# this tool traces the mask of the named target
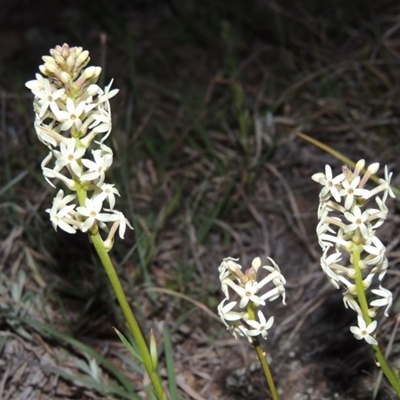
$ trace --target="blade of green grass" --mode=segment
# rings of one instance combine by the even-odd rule
[[[165,326],[163,332],[164,343],[164,347],[166,362],[167,371],[169,388],[170,395],[172,399],[178,399],[178,391],[175,372],[173,356],[173,352],[170,335],[168,330]]]
[[[115,328],[114,329],[115,331],[118,336],[127,349],[128,349],[133,356],[141,362],[143,362],[141,357],[139,353],[138,352],[125,337],[122,333]]]
[[[118,382],[125,388],[127,392],[131,397],[127,397],[135,400],[141,398],[136,395],[131,383],[114,365],[101,355],[95,351],[95,350],[76,339],[72,338],[72,337],[58,331],[54,328],[48,325],[35,321],[21,318],[21,321],[27,324],[41,334],[45,335],[49,335],[61,341],[63,341],[74,347],[79,349],[92,357],[106,370],[117,379]]]

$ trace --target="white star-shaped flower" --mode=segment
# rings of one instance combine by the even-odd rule
[[[244,313],[240,312],[232,311],[238,302],[234,301],[233,301],[227,304],[224,304],[227,299],[225,298],[218,306],[218,313],[222,322],[223,322],[225,326],[229,327],[230,326],[226,321],[232,322],[233,321],[238,321],[242,318]]]
[[[265,340],[267,337],[268,331],[272,326],[274,321],[274,317],[272,315],[267,321],[263,313],[262,313],[260,309],[257,314],[258,316],[259,321],[253,320],[246,320],[246,322],[249,326],[253,328],[246,331],[246,335],[252,336],[256,336],[261,335]]]
[[[377,325],[377,321],[372,321],[367,327],[366,323],[363,318],[362,318],[359,314],[357,318],[358,322],[358,326],[351,326],[350,329],[354,336],[357,340],[361,340],[363,339],[368,343],[372,345],[377,345],[378,343],[375,338],[370,334],[374,332],[374,329],[375,331]]]
[[[339,192],[340,196],[345,197],[345,202],[344,207],[348,210],[354,205],[356,197],[363,197],[368,196],[369,190],[361,188],[357,188],[360,181],[360,176],[352,178],[351,182],[345,179],[341,183],[343,188]]]
[[[377,236],[372,236],[372,237],[369,244],[364,244],[363,248],[369,255],[363,261],[368,265],[374,265],[382,263],[382,262],[385,257],[386,248]]]
[[[77,141],[73,138],[70,138],[68,144],[60,143],[60,151],[54,150],[53,153],[56,159],[56,166],[55,170],[59,171],[65,166],[69,166],[73,172],[77,177],[80,177],[82,173],[82,168],[79,162],[85,153],[86,149],[82,147],[76,148]]]
[[[114,224],[118,224],[119,229],[118,232],[120,238],[123,239],[124,239],[124,235],[126,230],[126,227],[128,227],[133,230],[133,228],[128,220],[124,215],[122,212],[115,210],[109,210],[112,212],[116,215],[116,218]]]
[[[388,311],[392,304],[393,298],[392,292],[388,290],[381,286],[379,286],[379,289],[372,289],[372,292],[377,295],[381,297],[381,298],[374,300],[370,303],[371,306],[376,307],[382,307],[386,306],[384,313],[385,316],[388,316]]]
[[[57,119],[62,123],[61,128],[62,132],[70,129],[74,126],[78,131],[82,125],[82,121],[81,117],[84,110],[86,104],[84,101],[80,102],[76,107],[74,101],[68,97],[66,101],[66,110],[64,111],[59,109],[56,103],[52,102],[50,105],[50,107]]]
[[[94,121],[89,127],[89,128],[98,133],[103,133],[107,132],[105,136],[107,138],[111,130],[112,124],[111,116],[105,111],[103,111],[102,114],[95,114],[91,116],[93,117]]]
[[[228,278],[223,281],[241,297],[239,305],[240,309],[246,307],[250,300],[252,302],[257,306],[260,305],[265,305],[265,301],[255,294],[258,292],[258,285],[256,281],[249,280],[245,283],[244,287],[233,282],[231,279]]]
[[[328,199],[332,195],[336,202],[340,203],[341,197],[339,191],[336,185],[337,185],[344,180],[345,176],[343,173],[340,174],[334,178],[333,177],[331,166],[327,165],[325,167],[325,174],[321,173],[314,174],[311,178],[316,182],[321,184],[323,187],[320,193],[320,197],[324,199]]]
[[[345,227],[344,232],[347,233],[355,231],[357,229],[359,229],[362,236],[366,239],[368,239],[370,235],[370,231],[367,225],[368,217],[369,219],[369,213],[366,209],[362,214],[360,207],[354,205],[352,212],[345,212],[344,217],[351,223]]]
[[[56,232],[58,227],[65,231],[65,232],[73,234],[76,233],[76,226],[80,225],[79,221],[76,221],[72,213],[76,205],[77,204],[73,204],[67,205],[76,198],[76,195],[68,195],[64,197],[64,192],[60,189],[56,196],[53,200],[52,208],[45,211],[50,214],[50,219]]]
[[[51,104],[61,97],[65,93],[65,89],[61,88],[56,90],[56,89],[52,87],[48,79],[44,79],[43,82],[44,86],[43,89],[37,90],[32,90],[32,93],[37,97],[40,106],[39,117],[42,118],[45,114],[49,108]]]
[[[112,164],[113,160],[112,154],[106,154],[101,150],[93,150],[92,153],[94,161],[87,159],[82,159],[82,163],[89,171],[84,173],[81,177],[81,181],[93,181],[98,180],[95,185],[101,185],[104,181],[105,177],[105,173],[109,168]]]
[[[81,230],[84,232],[88,231],[93,225],[96,221],[105,222],[115,221],[119,217],[115,214],[105,213],[101,213],[102,205],[103,202],[101,198],[95,197],[94,199],[86,198],[84,207],[81,206],[76,209],[78,213],[86,218],[82,226]]]
[[[388,194],[391,198],[395,198],[396,197],[390,185],[391,180],[393,173],[393,172],[388,173],[388,168],[386,164],[385,169],[385,177],[384,179],[380,179],[379,182],[384,185],[385,189],[385,191],[383,197],[383,201],[385,204]]]
[[[43,90],[44,86],[44,81],[48,79],[44,77],[41,74],[37,73],[35,74],[36,80],[31,80],[25,83],[25,86],[31,90],[31,91],[36,90],[36,91]]]
[[[101,191],[98,196],[102,196],[104,201],[106,198],[110,206],[110,209],[113,209],[115,205],[115,195],[120,196],[118,189],[114,187],[116,186],[113,184],[102,183],[99,187]]]

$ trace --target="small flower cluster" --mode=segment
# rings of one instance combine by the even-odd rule
[[[219,268],[219,278],[221,282],[221,288],[226,298],[218,305],[218,312],[221,320],[234,337],[245,336],[252,342],[252,337],[260,335],[266,339],[269,330],[273,324],[275,318],[271,317],[267,320],[261,310],[257,311],[257,318],[253,309],[265,304],[266,300],[272,301],[282,296],[284,304],[285,300],[285,279],[281,273],[277,264],[269,257],[272,266],[261,266],[261,259],[258,257],[253,260],[251,268],[243,272],[242,266],[237,263],[238,259],[229,257],[224,259]],[[230,290],[232,290],[240,297],[240,301],[232,301],[225,303],[230,300]],[[260,268],[268,273],[264,278],[257,277]],[[272,283],[274,287],[268,291],[263,290],[268,283]],[[254,314],[254,318],[250,317]]]
[[[377,344],[375,338],[371,335],[376,328],[377,322],[373,320],[379,308],[384,307],[386,317],[392,302],[392,293],[380,285],[378,289],[370,290],[376,296],[372,301],[364,303],[360,300],[360,294],[357,287],[357,278],[362,285],[362,290],[366,293],[371,286],[376,275],[380,283],[387,272],[388,262],[385,254],[386,248],[376,235],[376,229],[382,225],[388,215],[388,209],[385,204],[388,197],[396,197],[390,187],[391,174],[385,166],[385,179],[379,179],[379,185],[371,190],[366,189],[365,185],[370,177],[378,171],[379,164],[375,163],[368,166],[364,174],[361,173],[365,166],[365,160],[359,160],[353,172],[345,166],[339,176],[333,177],[331,167],[326,164],[325,173],[313,174],[312,179],[323,186],[320,193],[320,201],[318,213],[319,222],[317,228],[318,241],[323,251],[321,259],[321,268],[335,288],[344,288],[343,299],[345,307],[353,309],[358,315],[358,327],[354,326],[350,328],[356,339],[364,339],[370,344]],[[376,205],[370,205],[371,199],[375,200]]]
[[[115,210],[115,197],[120,195],[114,184],[105,183],[105,173],[113,162],[113,151],[103,143],[110,133],[112,125],[109,99],[117,94],[117,89],[110,90],[112,82],[103,90],[96,84],[102,68],[93,66],[85,68],[89,61],[89,53],[80,47],[70,47],[65,44],[50,50],[51,56],[43,56],[44,64],[39,67],[41,74],[36,74],[36,79],[25,83],[34,95],[35,129],[39,140],[49,148],[50,152],[41,165],[45,179],[54,187],[50,180],[56,178],[62,181],[72,193],[64,196],[64,191],[60,189],[54,200],[51,209],[46,210],[50,215],[50,219],[55,230],[59,228],[73,235],[77,230],[97,232],[99,227],[109,234],[104,244],[107,251],[112,248],[115,233],[118,228],[120,238],[124,237],[126,227],[132,228],[129,222],[120,211]],[[103,135],[100,141],[94,141],[99,135]],[[109,208],[102,209],[106,201]],[[86,157],[90,149],[91,159]],[[111,230],[106,224],[112,223]],[[48,167],[53,159],[53,166]]]

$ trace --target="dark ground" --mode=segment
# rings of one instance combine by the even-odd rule
[[[320,2],[306,1],[89,1],[0,1],[0,133],[1,137],[0,242],[0,399],[115,399],[94,385],[82,366],[89,345],[114,364],[140,389],[142,381],[111,327],[124,327],[104,276],[84,236],[55,235],[45,213],[54,194],[41,177],[39,166],[45,152],[32,129],[31,97],[23,84],[34,77],[41,59],[49,49],[64,42],[90,50],[91,64],[103,66],[105,84],[113,77],[120,93],[112,102],[114,125],[111,142],[116,160],[111,173],[123,193],[119,203],[135,222],[135,229],[113,252],[128,295],[147,332],[152,327],[161,343],[163,325],[172,331],[177,380],[183,399],[268,399],[259,369],[254,371],[255,357],[246,342],[233,340],[217,321],[201,310],[200,303],[215,312],[221,297],[216,269],[224,256],[237,256],[245,266],[256,256],[273,256],[288,280],[287,306],[270,305],[276,321],[265,347],[272,357],[271,365],[283,400],[370,399],[377,372],[370,347],[354,339],[348,329],[356,317],[343,309],[341,295],[328,284],[319,267],[319,250],[315,234],[318,189],[309,177],[329,163],[338,171],[342,163],[291,133],[293,127],[331,146],[353,160],[377,161],[394,171],[394,184],[398,186],[400,59],[400,37],[399,2],[389,1]],[[391,266],[385,282],[398,299],[399,215],[396,201],[389,205],[393,212],[381,232]],[[385,348],[395,326],[399,305],[396,299],[390,317],[380,320],[379,339]],[[389,360],[399,369],[399,342],[395,341]],[[385,381],[376,399],[396,398]],[[112,384],[118,380],[103,366],[103,383]],[[170,294],[180,292],[199,303],[194,304]],[[155,287],[170,291],[155,292]]]

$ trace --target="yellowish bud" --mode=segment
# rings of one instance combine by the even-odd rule
[[[154,370],[156,369],[158,364],[157,345],[153,332],[153,330],[151,330],[150,333],[150,352],[152,363]]]

